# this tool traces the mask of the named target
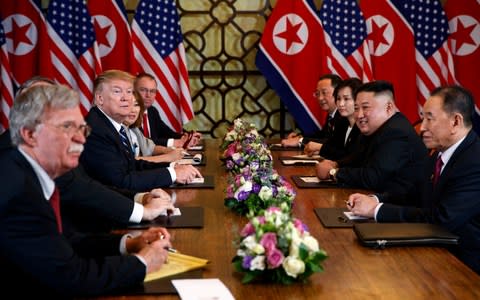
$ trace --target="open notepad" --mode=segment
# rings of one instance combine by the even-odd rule
[[[210,262],[206,259],[205,259],[178,253],[169,253],[168,259],[168,263],[164,264],[160,270],[156,272],[150,273],[145,277],[144,282],[147,282],[185,272],[196,269],[203,268]]]

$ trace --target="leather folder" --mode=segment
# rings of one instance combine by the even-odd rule
[[[373,219],[361,219],[351,220],[343,213],[348,211],[348,208],[332,207],[327,208],[314,208],[314,212],[325,228],[352,228],[355,223],[368,222],[373,222]]]
[[[339,187],[337,183],[335,181],[331,180],[320,180],[315,176],[302,176],[295,175],[291,176],[292,180],[298,188],[337,188]],[[312,179],[307,181],[303,179]]]
[[[137,224],[129,224],[127,227],[128,229],[141,228],[158,227],[175,228],[203,228],[204,224],[204,211],[203,207],[180,207],[181,215],[177,216],[160,216],[155,219],[151,221],[142,222]]]
[[[454,245],[458,244],[458,236],[438,225],[426,223],[360,223],[358,224],[354,224],[353,229],[359,241],[362,245],[367,247],[382,248],[389,246],[420,246],[424,245],[428,246],[443,245]]]
[[[193,183],[185,184],[175,183],[169,186],[168,188],[173,188],[171,189],[178,188],[186,189],[189,188],[214,188],[215,184],[214,183],[214,176],[208,175],[204,175],[203,178],[204,178],[204,182],[202,183]]]

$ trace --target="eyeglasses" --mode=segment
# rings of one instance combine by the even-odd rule
[[[61,130],[68,135],[71,136],[80,132],[85,138],[89,136],[92,130],[90,126],[88,124],[84,124],[77,126],[72,122],[67,122],[60,124],[56,125],[48,123],[41,123]]]
[[[141,87],[137,90],[141,93],[147,94],[148,93],[155,95],[157,93],[157,89],[150,89],[142,87]]]
[[[327,91],[319,91],[317,90],[313,92],[313,97],[317,97],[316,98],[320,96],[320,95],[327,96],[328,92],[327,94]]]

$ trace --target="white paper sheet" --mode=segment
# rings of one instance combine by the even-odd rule
[[[235,299],[227,287],[219,279],[213,278],[211,279],[182,279],[172,280],[172,284],[176,289],[179,295],[182,300],[233,300]]]

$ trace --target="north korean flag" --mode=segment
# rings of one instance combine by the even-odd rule
[[[473,93],[476,103],[477,113],[480,113],[480,86],[478,78],[478,66],[480,66],[480,2],[469,0],[450,0],[446,2],[444,9],[448,17],[450,33],[449,40],[454,61],[455,75],[458,82]],[[479,117],[476,116],[477,122]],[[479,129],[476,133],[480,133]]]
[[[316,84],[320,76],[329,72],[326,65],[324,34],[321,23],[316,13],[316,8],[312,0],[279,0],[273,10],[264,29],[256,59],[256,65],[279,96],[305,134],[310,134],[319,130],[324,122],[326,113],[321,108],[313,94],[316,88]]]
[[[88,1],[88,9],[94,20],[94,25],[96,38],[96,42],[98,46],[101,63],[103,70],[113,69],[117,69],[129,72],[135,74],[138,70],[137,63],[134,58],[130,27],[128,23],[125,7],[122,0],[105,0],[103,1]]]
[[[367,41],[369,48],[374,78],[377,80],[387,80],[393,83],[395,91],[396,104],[400,111],[413,123],[419,119],[419,108],[417,102],[416,71],[415,46],[413,31],[410,26],[396,9],[394,5],[388,0],[380,0],[378,1],[361,1],[360,6],[366,19],[368,36]]]
[[[29,79],[35,75],[40,75],[53,78],[53,74],[49,51],[49,45],[50,41],[47,34],[45,19],[41,10],[40,1],[30,0],[19,0],[15,1],[4,1],[0,10],[1,19],[2,18],[9,55],[9,59],[14,82],[18,85]]]

